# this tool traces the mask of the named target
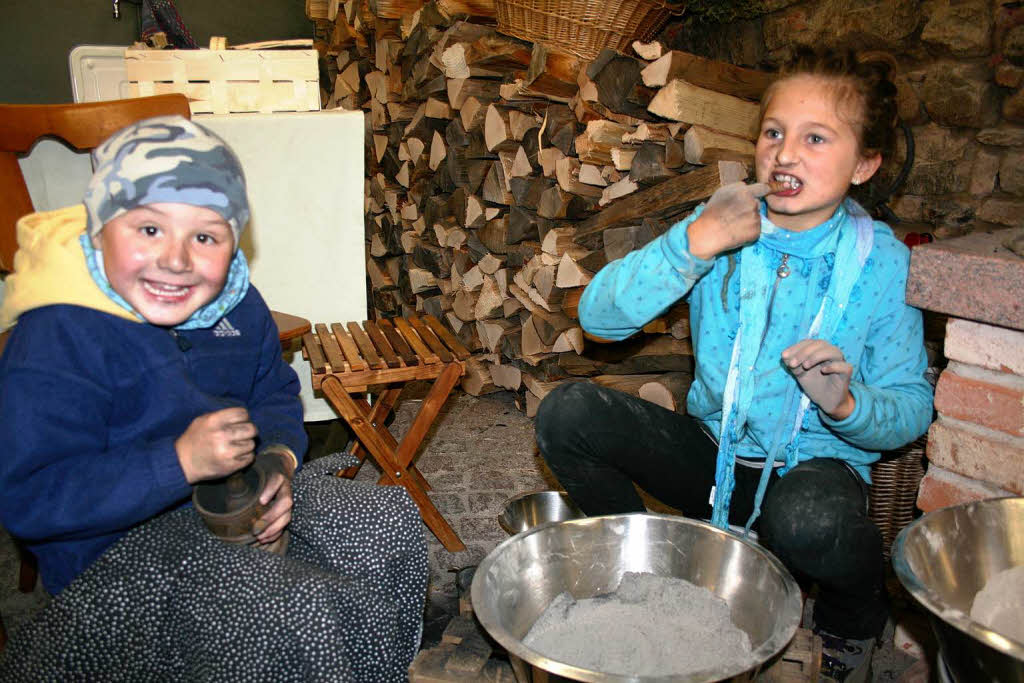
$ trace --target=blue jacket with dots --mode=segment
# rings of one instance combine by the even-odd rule
[[[923,434],[932,419],[932,389],[924,375],[927,366],[921,312],[904,302],[910,251],[895,238],[888,226],[876,221],[873,247],[851,299],[836,342],[854,369],[850,390],[857,402],[853,414],[838,422],[817,410],[800,438],[799,461],[822,457],[845,460],[870,482],[869,467],[882,451],[898,448]],[[605,266],[587,287],[580,303],[580,320],[586,332],[615,341],[632,335],[682,297],[689,301],[692,340],[696,362],[695,376],[687,397],[687,413],[701,420],[715,436],[719,435],[724,391],[734,338],[739,322],[739,263],[732,271],[726,254],[709,261],[696,258],[689,251],[686,228],[703,211],[703,206],[645,246]],[[813,246],[834,237],[836,230],[854,229],[852,219],[843,212],[807,232],[785,232],[791,274],[779,282],[766,335],[755,367],[757,392],[748,415],[746,431],[737,445],[737,458],[764,459],[777,434],[786,388],[797,380],[781,365],[781,351],[804,338],[802,324],[817,312],[829,280],[811,282]],[[830,274],[833,254],[826,252],[822,257]]]

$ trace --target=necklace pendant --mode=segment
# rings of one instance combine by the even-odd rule
[[[788,265],[788,261],[789,255],[785,253],[782,258],[782,262],[777,269],[777,276],[780,278],[786,278],[790,273],[790,269]]]

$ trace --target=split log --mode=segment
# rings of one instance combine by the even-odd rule
[[[464,391],[473,396],[478,396],[498,391],[499,387],[494,384],[487,362],[475,357],[470,357],[465,362],[465,373],[462,378],[461,385]],[[473,326],[464,326],[463,330],[467,328],[472,329]]]
[[[636,59],[616,53],[607,48],[587,66],[587,75],[596,86],[599,102],[615,112],[643,118],[645,114],[645,110],[652,98],[654,93],[642,83],[641,72],[645,65]]]
[[[671,307],[665,314],[645,325],[642,330],[648,334],[669,334],[676,339],[688,339],[690,335],[689,306],[684,302],[679,302]]]
[[[627,176],[605,188],[602,193],[599,205],[604,206],[620,198],[636,192],[640,187],[638,183]]]
[[[670,51],[642,70],[642,78],[645,85],[652,87],[664,86],[676,79],[681,79],[700,87],[752,100],[760,100],[765,90],[776,77],[772,74],[744,68],[679,51]]]
[[[678,176],[658,185],[633,194],[627,198],[613,204],[599,213],[579,223],[576,235],[577,239],[604,229],[633,221],[646,216],[655,216],[660,213],[683,210],[688,205],[707,198],[720,186],[746,178],[747,172],[741,163],[722,161]]]
[[[556,279],[556,286],[562,289],[583,286],[589,283],[593,276],[593,272],[587,271],[580,267],[579,263],[571,257],[569,253],[565,253],[562,257],[557,268]]]
[[[424,114],[430,118],[450,120],[452,117],[452,109],[449,104],[434,97],[429,97],[426,102]]]
[[[557,170],[557,162],[567,157],[561,150],[556,147],[550,147],[539,150],[538,155],[538,160],[541,165],[543,171],[543,175],[550,178],[556,176]]]
[[[639,149],[635,147],[631,148],[613,147],[610,151],[611,162],[615,169],[621,171],[630,171],[635,157]]]
[[[512,133],[510,121],[510,112],[508,108],[496,106],[492,103],[487,107],[484,125],[484,136],[487,149],[492,152],[511,151],[518,147],[517,142]]]
[[[689,373],[667,373],[644,383],[639,387],[638,396],[671,411],[683,414],[686,409],[686,396],[694,377]]]
[[[452,304],[452,311],[458,319],[464,322],[476,322],[475,309],[476,301],[477,297],[476,293],[468,291],[464,289],[460,289],[456,294]]]
[[[567,227],[559,227],[553,228],[547,232],[541,244],[542,252],[561,258],[573,245],[573,238],[575,231],[575,227],[569,226]]]
[[[660,42],[656,41],[645,43],[638,40],[632,42],[631,46],[638,56],[647,61],[651,61],[656,60],[662,56],[665,52],[664,46]]]
[[[567,372],[574,375],[659,373],[668,372],[693,372],[694,366],[693,351],[689,340],[678,340],[666,335],[639,335],[621,342],[589,345],[582,355],[564,353],[559,355],[559,365]]]
[[[575,155],[574,144],[577,134],[577,120],[571,109],[567,106],[559,104],[551,104],[545,110],[544,122],[542,126],[542,139],[545,147],[556,147],[566,156]]]
[[[534,43],[530,65],[524,80],[527,92],[543,94],[547,98],[563,101],[571,99],[577,92],[576,76],[584,70],[581,61],[578,57],[566,53],[548,50],[542,43]]]
[[[503,313],[502,303],[503,297],[499,289],[496,281],[494,277],[488,276],[483,278],[483,282],[474,310],[474,319],[481,320],[500,317]]]
[[[486,349],[492,352],[500,352],[504,340],[507,336],[518,333],[521,329],[519,324],[503,317],[479,320],[476,323],[478,333],[482,346]]]
[[[682,80],[675,79],[660,89],[649,105],[649,111],[665,118],[694,125],[701,125],[718,131],[755,141],[760,121],[760,112],[759,105],[736,97],[697,86]]]
[[[437,10],[447,17],[452,17],[463,15],[471,18],[494,19],[496,15],[495,11],[494,0],[436,0]]]
[[[651,374],[618,374],[616,375],[598,375],[590,378],[593,382],[602,386],[634,396],[638,397],[641,387],[650,382],[651,378]]]
[[[642,145],[635,155],[629,169],[629,178],[635,182],[644,185],[653,185],[674,177],[679,174],[667,168],[665,162],[664,146],[648,142]]]
[[[499,159],[489,163],[489,169],[481,187],[481,195],[484,201],[507,206],[512,204],[514,200],[512,193],[509,190],[505,171],[503,165]]]
[[[633,251],[642,247],[661,233],[655,231],[653,222],[645,220],[641,225],[626,226],[618,228],[609,228],[603,232],[603,252],[609,262],[620,258]]]
[[[431,142],[430,153],[428,165],[431,170],[437,170],[441,163],[447,157],[447,150],[445,142],[440,133],[435,131]]]
[[[459,42],[451,45],[444,50],[440,57],[445,75],[450,78],[466,78],[471,76],[502,77],[509,71],[525,70],[529,67],[531,59],[531,50],[525,47],[521,42],[494,32],[490,32],[481,36],[471,43]]]
[[[537,204],[537,212],[539,216],[552,219],[567,219],[572,220],[581,218],[589,212],[591,206],[585,197],[564,191],[559,185],[554,185],[543,192]]]
[[[578,156],[581,162],[585,162],[605,165],[613,163],[611,152],[612,148],[620,147],[623,135],[633,132],[634,128],[606,120],[596,120],[588,123],[585,131],[575,139],[575,145]]]
[[[491,364],[489,368],[493,382],[496,386],[513,391],[518,391],[522,383],[522,373],[520,369],[514,365],[508,364]]]
[[[583,287],[574,288],[563,290],[564,294],[562,304],[562,311],[571,318],[575,319],[579,319],[578,310],[579,302],[585,288]]]
[[[755,154],[755,145],[746,139],[717,132],[701,126],[695,125],[688,129],[684,137],[684,148],[686,161],[691,164],[706,164],[720,160],[732,160],[741,162],[752,168]]]

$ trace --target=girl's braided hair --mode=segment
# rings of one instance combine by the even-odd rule
[[[778,77],[765,92],[761,101],[761,117],[778,84],[791,77],[806,75],[821,77],[833,84],[839,111],[853,117],[849,122],[857,133],[860,151],[867,158],[879,153],[887,157],[895,145],[897,118],[897,90],[890,77],[896,70],[895,58],[885,53],[871,52],[859,55],[849,50],[799,48],[789,63],[782,68]]]

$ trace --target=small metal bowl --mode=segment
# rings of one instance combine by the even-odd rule
[[[511,497],[504,504],[502,513],[498,517],[499,524],[508,534],[512,535],[526,531],[546,522],[556,522],[582,518],[583,514],[564,492],[547,490],[524,493]]]

